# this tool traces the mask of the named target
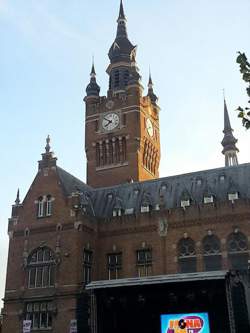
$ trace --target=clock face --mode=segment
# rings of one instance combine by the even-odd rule
[[[146,121],[146,126],[148,134],[152,137],[153,137],[154,133],[153,125],[150,119],[148,118]]]
[[[104,116],[102,120],[102,128],[107,131],[110,131],[118,127],[120,122],[119,115],[116,113],[109,113]]]

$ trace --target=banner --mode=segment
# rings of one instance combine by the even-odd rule
[[[77,333],[77,320],[76,319],[72,319],[70,322],[70,333]]]
[[[31,331],[31,327],[32,321],[30,320],[24,320],[23,323],[23,333],[30,333]]]
[[[185,314],[165,314],[161,315],[161,333],[210,333],[208,313],[189,313]]]

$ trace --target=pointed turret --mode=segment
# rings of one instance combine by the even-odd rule
[[[126,24],[126,19],[124,11],[123,4],[122,0],[121,0],[120,5],[119,15],[117,21],[118,24],[117,29],[117,33],[116,38],[120,38],[124,37],[126,38],[128,37],[127,33]]]
[[[20,192],[18,187],[16,198],[15,200],[15,204],[17,207],[20,203]]]
[[[96,79],[96,74],[94,65],[94,61],[93,60],[90,76],[90,82],[87,86],[86,91],[87,96],[90,96],[99,97],[100,90],[100,86],[97,84]]]
[[[115,40],[112,44],[109,51],[108,55],[110,60],[110,64],[108,67],[107,72],[110,76],[110,81],[109,90],[113,92],[116,91],[124,91],[128,83],[130,75],[131,69],[131,65],[133,61],[132,57],[135,57],[136,53],[136,46],[133,45],[128,38],[126,23],[126,17],[124,11],[123,3],[121,0],[120,5],[119,15],[117,21],[117,31]]]
[[[224,132],[224,137],[221,143],[223,147],[223,151],[222,152],[225,156],[225,166],[231,166],[238,165],[238,161],[237,154],[239,151],[237,147],[236,146],[237,141],[238,141],[233,135],[233,130],[231,127],[230,120],[228,112],[228,110],[225,98],[224,99],[224,127],[223,134]]]
[[[151,99],[152,103],[156,103],[158,99],[158,97],[154,94],[153,87],[153,83],[151,75],[151,71],[149,74],[148,88],[148,92],[147,96]]]

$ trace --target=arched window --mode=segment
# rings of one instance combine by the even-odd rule
[[[47,247],[43,247],[33,251],[30,255],[28,259],[28,288],[39,288],[50,287],[54,286],[55,263],[54,253]]]
[[[221,251],[220,241],[218,237],[214,235],[208,235],[203,238],[202,244],[203,248],[203,253],[204,267],[205,271],[207,271],[220,270],[222,266],[222,262]]]
[[[238,231],[230,234],[227,240],[227,244],[228,258],[230,262],[231,266],[231,268],[236,269],[245,269],[247,268],[249,255],[248,254],[248,241],[246,236],[242,233]]]
[[[181,273],[186,273],[195,272],[196,270],[196,256],[195,243],[192,239],[188,237],[189,238],[183,238],[179,241],[178,246],[178,257],[179,269]]]
[[[38,199],[37,215],[39,217],[43,217],[44,215],[44,203],[43,198],[41,195]]]
[[[52,214],[52,199],[51,195],[47,195],[46,202],[46,216],[51,216]]]

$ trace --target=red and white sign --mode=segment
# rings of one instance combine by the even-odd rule
[[[30,320],[24,320],[23,323],[23,333],[30,333],[31,331],[31,327],[32,321]]]

